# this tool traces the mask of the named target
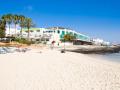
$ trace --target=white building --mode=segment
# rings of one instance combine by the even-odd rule
[[[7,36],[11,36],[15,35],[15,28],[9,28],[11,29],[7,28],[6,29],[6,33],[5,31],[6,35]],[[21,31],[17,28],[16,30],[16,34],[19,34],[20,32]]]
[[[63,36],[67,34],[71,34],[75,36],[76,36],[77,39],[84,41],[90,41],[90,37],[87,36],[79,33],[73,30],[60,27],[53,27],[51,28],[31,28],[30,31],[30,38],[33,39],[45,39],[46,40],[48,44],[52,42],[53,41],[57,42],[56,43],[56,44],[61,42],[61,40],[65,37]],[[28,30],[26,29],[24,29],[23,32],[23,37],[26,38],[28,34]]]
[[[49,44],[51,44],[51,42],[55,41],[56,45],[57,44],[61,43],[61,41],[64,37],[64,35],[69,34],[71,34],[75,36],[77,40],[79,40],[89,42],[90,41],[90,37],[87,36],[77,32],[73,30],[61,27],[53,27],[51,28],[30,28],[30,37],[31,39],[35,39],[38,40],[36,39],[43,41],[45,41]],[[15,34],[15,29],[11,28],[9,33],[9,29],[7,27],[6,32],[6,36],[10,36]],[[28,34],[28,29],[23,29],[22,36],[23,38],[27,38]],[[17,30],[16,34],[19,35],[20,35],[20,29],[17,28]]]

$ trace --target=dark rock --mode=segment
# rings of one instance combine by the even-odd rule
[[[80,48],[72,50],[66,49],[66,51],[77,52],[78,53],[91,54],[96,54],[109,53],[119,53],[120,51],[120,46],[104,46],[100,47],[102,46],[98,47],[94,47],[94,46],[91,48],[88,47],[84,48]]]

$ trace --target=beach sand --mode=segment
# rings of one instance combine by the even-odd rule
[[[55,50],[41,49],[43,50],[37,49],[24,53],[14,53],[10,54],[0,55],[0,90],[120,90],[120,63],[111,62],[104,60],[100,60],[94,57],[90,57],[86,55],[78,53],[68,52],[64,53],[60,53],[60,51]],[[39,52],[41,51],[42,53]]]

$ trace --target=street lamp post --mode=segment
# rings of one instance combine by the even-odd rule
[[[65,50],[65,38],[64,40],[64,52]]]
[[[65,38],[64,41],[64,49],[60,51],[62,52],[60,53],[65,53]]]

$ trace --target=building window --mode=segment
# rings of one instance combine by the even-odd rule
[[[62,35],[60,35],[60,39],[63,39],[65,37]]]
[[[60,31],[58,29],[57,33],[60,34]]]
[[[68,31],[65,33],[68,34]]]
[[[75,32],[74,35],[76,39],[78,36]]]
[[[71,35],[74,35],[72,34],[74,33],[70,32]]]
[[[65,35],[65,31],[62,31],[62,35]]]
[[[37,32],[40,32],[40,30],[37,30]]]
[[[33,32],[31,29],[30,32]]]

